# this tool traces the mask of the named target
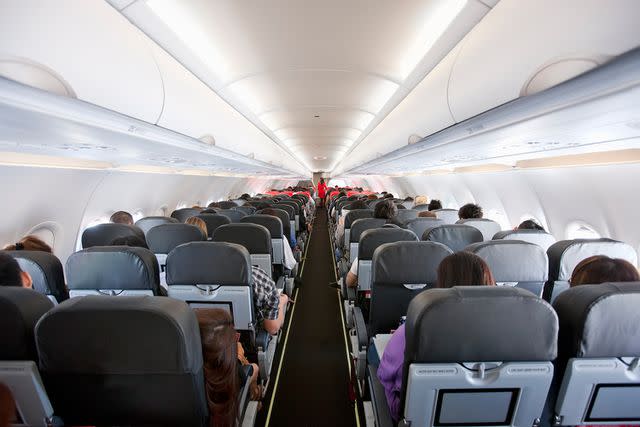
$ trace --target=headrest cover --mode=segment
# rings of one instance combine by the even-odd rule
[[[345,216],[344,223],[345,229],[350,229],[352,225],[356,220],[366,218],[373,218],[373,211],[370,209],[357,209],[349,211]]]
[[[166,281],[168,285],[203,285],[207,284],[216,285],[250,285],[252,272],[249,252],[242,246],[234,243],[212,242],[191,242],[177,247],[168,254],[166,265]]]
[[[185,223],[188,218],[199,215],[202,209],[196,208],[184,208],[175,210],[171,213],[171,217],[176,219],[180,222]]]
[[[405,363],[427,362],[540,361],[549,361],[555,359],[557,350],[558,320],[554,311],[548,303],[525,290],[511,287],[479,286],[467,286],[444,289],[431,289],[417,295],[411,302],[407,313]]]
[[[385,224],[386,220],[378,218],[364,218],[355,220],[351,225],[350,234],[350,242],[359,242],[362,233],[367,230],[371,229],[380,228]]]
[[[20,287],[10,287],[0,286],[0,332],[0,360],[32,360],[37,362],[38,358],[35,345],[34,330],[37,322],[43,314],[53,307],[53,303],[45,296],[33,290]]]
[[[358,256],[359,260],[367,260],[372,259],[375,250],[382,244],[403,241],[418,241],[417,236],[412,231],[399,228],[379,228],[366,230],[360,235],[360,243],[358,249]]]
[[[445,225],[444,221],[436,218],[418,217],[409,220],[405,222],[406,228],[414,232],[420,239],[427,228],[433,228],[441,225]]]
[[[181,244],[193,241],[201,241],[205,239],[202,232],[198,227],[188,224],[179,223],[175,224],[164,224],[154,227],[147,232],[147,244],[152,252],[158,254],[167,254],[173,249]]]
[[[50,253],[39,251],[6,251],[17,260],[22,270],[30,274],[33,282],[33,289],[42,294],[54,296],[59,303],[68,297],[68,293],[66,290],[63,269],[61,262],[56,256]]]
[[[259,224],[243,223],[237,223],[220,226],[215,232],[213,237],[213,241],[220,242],[236,243],[242,245],[248,250],[250,254],[270,254],[272,246],[269,230],[265,227]]]
[[[145,240],[144,232],[138,227],[130,225],[113,223],[107,223],[103,224],[99,224],[84,230],[81,240],[83,249],[95,246],[109,246],[115,239],[123,237],[135,236]]]
[[[633,247],[625,243],[606,238],[599,239],[580,239],[559,241],[548,248],[547,252],[549,259],[550,267],[549,280],[565,281],[569,280],[573,271],[579,262],[586,258],[595,255],[605,255],[612,258],[620,258],[628,261],[635,266],[637,266],[637,255]]]
[[[550,246],[556,242],[556,240],[554,236],[542,230],[522,229],[524,230],[506,230],[497,232],[493,237],[494,240],[500,239],[509,240],[520,240],[536,244],[542,247],[546,251]]]
[[[470,245],[465,250],[473,253],[481,257],[488,265],[494,277],[497,282],[546,282],[548,275],[548,259],[545,251],[539,246],[532,243],[514,240],[493,240]]]
[[[455,252],[463,250],[470,244],[484,241],[483,240],[483,234],[476,228],[471,226],[459,224],[447,224],[427,229],[423,232],[422,240],[439,242],[444,244]]]
[[[445,257],[453,253],[450,249],[440,243],[413,241],[400,241],[402,242],[386,243],[381,245],[374,252],[372,260],[372,282],[374,287],[379,284],[397,285],[412,284],[424,284],[433,285],[437,280],[437,270],[440,263]],[[418,259],[420,264],[415,264]]]
[[[196,216],[201,219],[206,223],[207,229],[208,237],[212,237],[215,230],[219,227],[223,225],[230,224],[232,221],[230,217],[231,214],[225,215],[220,214],[221,211],[219,209],[218,214],[210,214],[204,213]],[[241,215],[242,213],[238,211],[229,211],[236,215]]]
[[[141,229],[146,235],[149,230],[154,227],[162,224],[175,223],[180,223],[177,219],[169,217],[161,216],[149,216],[151,217],[146,217],[139,219],[141,220],[136,221],[135,225]]]
[[[159,284],[159,267],[156,258],[151,251],[144,248],[121,246],[106,246],[104,247],[94,247],[74,253],[68,258],[66,266],[68,286],[70,290],[107,290],[111,289],[124,290],[151,290],[156,294],[160,293]]]
[[[610,357],[640,357],[640,282],[629,282],[627,283],[606,283],[594,285],[579,285],[563,292],[553,302],[560,321],[560,354],[565,357],[583,357],[587,358]]]
[[[112,298],[105,296],[87,296],[68,300],[52,309],[41,319],[36,328],[36,338],[40,359],[40,368],[50,374],[133,374],[165,372],[167,374],[200,372],[202,364],[202,352],[197,321],[194,313],[185,302],[169,298],[144,296]]]
[[[263,226],[267,228],[270,234],[272,239],[281,239],[283,235],[283,227],[282,222],[279,218],[270,215],[260,214],[253,214],[245,217],[241,219],[240,223],[249,223],[258,224]]]

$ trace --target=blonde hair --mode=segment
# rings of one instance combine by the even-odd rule
[[[186,221],[185,223],[188,224],[193,225],[197,227],[202,231],[205,236],[208,236],[208,232],[206,223],[200,218],[193,216],[195,217],[189,217]]]
[[[428,203],[428,199],[427,196],[421,195],[417,196],[416,196],[414,200],[414,205],[416,206],[421,205],[425,205]]]

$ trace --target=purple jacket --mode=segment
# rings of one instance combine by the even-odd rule
[[[377,373],[379,379],[384,387],[387,401],[391,415],[396,422],[400,419],[400,408],[403,364],[404,360],[405,342],[405,326],[401,325],[392,335],[384,351]]]

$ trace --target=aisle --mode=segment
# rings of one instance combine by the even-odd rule
[[[284,426],[356,426],[356,415],[353,404],[349,399],[349,371],[345,347],[345,340],[336,289],[327,285],[334,280],[329,237],[327,227],[326,211],[321,210],[317,214],[302,275],[302,285],[297,294],[288,338],[280,344],[285,343],[282,367],[276,385],[277,364],[272,371],[273,386],[269,389],[275,392],[270,414],[271,392],[264,398],[264,407],[255,425]]]

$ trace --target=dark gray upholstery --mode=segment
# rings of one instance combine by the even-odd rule
[[[385,224],[386,220],[377,218],[361,218],[363,219],[358,219],[353,222],[350,229],[350,242],[354,243],[358,243],[363,232],[370,229],[381,228]]]
[[[437,218],[443,220],[447,224],[453,224],[459,220],[458,214],[458,210],[454,209],[450,209],[446,208],[447,209],[437,209],[433,211],[436,214]]]
[[[536,244],[542,247],[546,252],[549,247],[557,241],[554,236],[542,230],[536,230],[524,229],[522,230],[506,230],[496,233],[493,237],[494,240],[520,240]]]
[[[278,218],[270,215],[258,214],[250,215],[243,218],[240,222],[243,223],[249,223],[258,224],[264,226],[268,230],[270,234],[272,239],[281,239],[283,236],[283,226],[282,221]]]
[[[68,292],[66,289],[63,268],[59,259],[53,254],[41,251],[6,251],[17,260],[22,270],[30,274],[33,282],[33,289],[42,294],[53,297],[58,302],[62,302],[69,297]]]
[[[167,258],[166,279],[168,285],[185,285],[202,284],[225,285],[251,285],[251,263],[248,251],[242,246],[234,243],[212,242],[191,242],[179,246],[170,252]]]
[[[214,232],[218,227],[223,225],[232,223],[233,222],[230,217],[230,215],[225,215],[221,214],[222,210],[218,210],[218,214],[201,214],[196,216],[202,220],[207,224],[207,229],[208,237],[212,237]],[[232,215],[237,215],[238,219],[242,217],[242,213],[238,211],[229,211],[236,213]]]
[[[288,200],[284,200],[279,202],[278,204],[281,205],[290,206],[293,210],[294,215],[299,215],[300,213],[300,206],[297,201],[296,201],[289,199]]]
[[[230,209],[234,208],[238,206],[238,203],[237,203],[233,201],[220,201],[219,203],[218,201],[218,206],[222,209]]]
[[[419,211],[411,209],[399,209],[396,217],[397,221],[401,223],[406,224],[406,222],[410,220],[415,219],[418,217]]]
[[[408,220],[405,224],[407,228],[412,231],[420,238],[422,237],[426,229],[435,227],[446,224],[443,221],[436,218],[419,217],[412,219]]]
[[[226,242],[239,244],[247,249],[250,254],[270,254],[272,247],[270,233],[268,229],[262,225],[249,223],[240,223],[224,225],[215,230],[213,237],[213,241],[218,242]]]
[[[447,256],[453,254],[451,250],[442,244],[433,242],[403,241],[404,242],[387,243],[380,246],[374,252],[372,262],[372,289],[369,316],[369,335],[373,336],[379,333],[386,333],[397,327],[401,316],[406,315],[408,305],[415,295],[435,285],[437,278],[437,269],[441,261]],[[425,285],[425,288],[418,288],[414,285]]]
[[[168,254],[172,249],[181,244],[193,241],[201,241],[206,238],[198,227],[188,224],[178,223],[176,224],[165,224],[154,227],[147,234],[147,241],[149,248],[153,253],[160,254]]]
[[[231,209],[236,210],[245,213],[245,215],[253,215],[258,210],[254,207],[249,205],[242,205],[244,206],[239,206]]]
[[[274,208],[269,209],[273,209],[274,213],[280,220],[282,222],[283,234],[288,240],[291,236],[291,218],[288,212],[282,209]],[[256,213],[261,214],[261,210]]]
[[[281,203],[277,203],[272,206],[273,208],[282,210],[286,212],[287,212],[290,221],[295,219],[295,211],[293,207],[287,204]]]
[[[199,215],[202,209],[198,208],[184,208],[175,210],[171,213],[171,217],[176,219],[180,222],[185,223],[188,218]]]
[[[382,228],[365,230],[360,236],[360,243],[358,249],[358,260],[372,260],[374,252],[381,244],[404,241],[418,241],[417,235],[407,229],[395,228]]]
[[[87,296],[66,301],[45,314],[36,326],[36,340],[40,358],[40,367],[49,397],[56,412],[69,425],[116,425],[205,426],[208,411],[205,396],[202,351],[197,320],[192,310],[183,302],[169,298],[153,297],[130,297],[114,298],[99,296]]]
[[[230,220],[231,223],[235,223],[240,222],[240,220],[246,216],[247,214],[241,211],[234,208],[235,209],[218,210],[217,213],[226,217]]]
[[[159,268],[157,260],[153,253],[145,248],[121,246],[106,246],[102,247],[94,247],[74,253],[68,258],[66,265],[67,279],[69,290],[152,290],[155,296],[161,294],[159,282]]]
[[[366,218],[373,218],[373,211],[369,209],[355,209],[357,210],[352,210],[348,212],[345,216],[344,223],[344,229],[350,229],[352,225],[356,220]]]
[[[103,224],[99,224],[85,229],[81,237],[82,247],[87,248],[94,246],[108,246],[117,238],[133,236],[141,238],[144,242],[145,238],[144,232],[136,226],[112,223],[107,223]]]
[[[158,225],[172,223],[180,223],[177,219],[169,217],[163,216],[149,216],[151,217],[146,217],[139,219],[141,220],[136,221],[135,225],[141,229],[144,233],[146,235],[150,229]]]
[[[558,296],[553,305],[558,314],[560,325],[559,351],[563,358],[578,357],[586,358],[627,357],[640,357],[640,283],[636,282],[610,283],[577,286],[567,290]]]
[[[462,251],[468,246],[474,243],[482,242],[483,238],[482,234],[477,228],[466,225],[456,224],[445,224],[447,225],[438,226],[425,230],[422,236],[422,240],[438,242],[446,245],[454,252]]]
[[[37,364],[38,358],[35,344],[34,331],[37,322],[45,312],[51,309],[54,305],[47,297],[31,289],[16,287],[0,286],[0,333],[0,360],[5,361],[16,360],[34,360]]]

